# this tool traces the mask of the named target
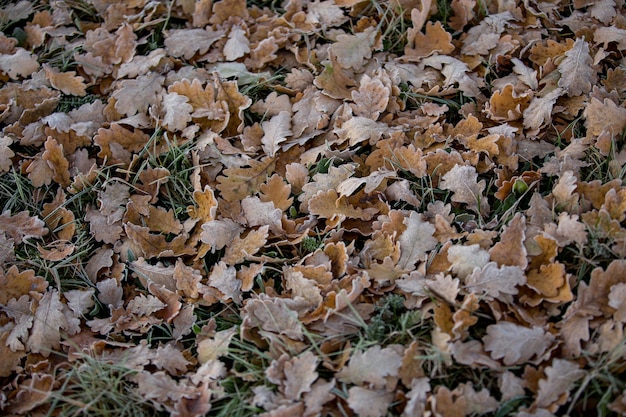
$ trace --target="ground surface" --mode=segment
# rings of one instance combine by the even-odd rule
[[[185,0],[165,1],[52,0],[5,2],[0,11],[0,332],[0,412],[4,415],[206,415],[331,416],[602,415],[626,412],[625,370],[626,274],[626,205],[624,131],[626,124],[626,15],[622,0],[526,1],[425,0],[278,2]]]

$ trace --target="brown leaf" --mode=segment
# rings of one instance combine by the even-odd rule
[[[291,114],[286,111],[281,111],[280,113],[273,117],[268,121],[262,122],[262,127],[264,132],[264,136],[261,139],[263,149],[268,156],[274,157],[277,151],[280,149],[279,144],[287,140],[287,137],[292,135],[291,126]]]
[[[45,148],[42,158],[48,165],[52,169],[53,173],[52,179],[57,183],[66,188],[71,183],[69,169],[69,164],[63,152],[63,146],[59,144],[54,138],[50,137],[46,141],[44,146]]]
[[[573,383],[587,375],[586,371],[581,369],[577,363],[562,359],[555,358],[552,362],[551,366],[545,368],[545,372],[546,378],[539,380],[539,390],[534,405],[541,408],[548,408],[554,405],[557,406],[566,403],[569,391]],[[561,396],[565,394],[564,398]]]
[[[389,408],[394,397],[393,393],[387,392],[386,390],[376,389],[370,389],[356,386],[358,387],[353,387],[348,390],[348,406],[361,417],[382,417],[387,415],[388,408]]]
[[[537,361],[542,360],[544,354],[553,344],[555,337],[550,333],[545,332],[542,328],[538,327],[529,328],[509,322],[500,321],[499,323],[487,326],[487,335],[483,338],[486,351],[491,352],[492,359],[503,359],[503,363],[508,366],[516,364],[522,364],[527,362],[535,356]]]
[[[489,213],[489,205],[487,200],[482,194],[485,188],[486,184],[484,180],[478,182],[478,178],[476,170],[473,166],[469,166],[455,165],[450,171],[443,175],[442,180],[441,188],[450,190],[454,193],[452,197],[452,202],[458,202],[467,204],[469,209],[479,214],[485,215]],[[478,206],[480,203],[480,209]]]
[[[249,231],[244,238],[237,236],[229,246],[227,246],[222,261],[229,265],[236,265],[253,256],[263,247],[267,241],[269,227],[266,225],[254,230]]]
[[[76,71],[59,72],[47,65],[44,65],[44,70],[47,78],[52,86],[67,95],[73,95],[82,97],[86,95],[86,87],[83,76],[76,76]]]
[[[205,54],[209,49],[213,43],[222,38],[225,34],[224,30],[188,29],[173,29],[166,32],[165,48],[169,54],[175,57],[182,57],[188,61],[197,54]]]
[[[438,242],[433,236],[435,229],[433,225],[423,220],[421,214],[415,212],[411,212],[409,217],[405,218],[403,222],[406,228],[399,237],[398,242],[400,246],[401,254],[398,265],[401,269],[412,270],[417,262],[425,260],[428,252],[434,249]]]
[[[418,31],[413,38],[408,38],[408,44],[404,49],[406,59],[418,61],[422,58],[429,56],[435,53],[439,53],[443,55],[449,55],[455,48],[452,43],[452,35],[446,31],[440,21],[434,22],[427,22],[425,29],[425,35]]]
[[[22,211],[12,216],[9,211],[5,211],[0,216],[0,231],[5,233],[9,237],[13,239],[16,244],[23,242],[26,239],[34,237],[37,238],[45,236],[49,231],[44,227],[45,223],[37,217],[31,217],[27,211]]]
[[[216,332],[213,337],[201,340],[197,345],[198,360],[200,364],[205,364],[211,361],[216,360],[221,357],[229,354],[229,345],[231,340],[237,332],[237,326],[234,326],[228,329]]]
[[[507,302],[513,301],[510,295],[515,295],[519,292],[517,287],[526,283],[526,277],[522,268],[515,266],[504,266],[498,267],[495,262],[489,262],[480,270],[475,268],[472,274],[465,278],[466,287],[469,291],[478,293]]]
[[[564,89],[570,97],[579,95],[589,92],[596,81],[596,72],[592,67],[593,61],[589,51],[589,44],[580,38],[577,38],[572,48],[565,52],[565,57],[558,66],[558,70],[561,76],[558,82],[558,86]]]
[[[51,290],[46,292],[37,305],[35,312],[35,316],[30,335],[26,343],[27,348],[34,353],[39,353],[47,358],[52,352],[60,347],[61,329],[66,330],[68,327],[68,322],[66,316],[62,313],[63,305],[60,300],[59,292],[56,290]]]
[[[501,266],[505,265],[510,266],[518,266],[521,270],[525,270],[528,264],[526,247],[524,245],[526,225],[526,218],[518,212],[511,221],[508,226],[504,227],[499,242],[494,245],[489,251],[490,259]]]
[[[107,163],[111,165],[120,163],[125,164],[130,164],[132,153],[140,151],[146,144],[149,140],[149,136],[137,128],[130,130],[123,127],[119,124],[112,124],[109,129],[99,128],[97,134],[94,138],[94,143],[101,148],[97,155],[101,158],[107,158]]]
[[[213,287],[219,290],[223,295],[222,301],[226,302],[226,301],[231,300],[238,304],[241,302],[241,287],[242,283],[236,278],[236,271],[234,267],[228,265],[223,261],[221,261],[214,266],[208,278],[208,284]]]
[[[377,388],[384,388],[387,376],[397,376],[402,362],[402,356],[394,345],[383,348],[377,345],[362,351],[357,351],[353,353],[347,366],[339,371],[336,376],[339,381],[360,385],[367,383],[371,384]]]
[[[165,78],[156,73],[150,73],[146,75],[139,76],[135,79],[121,81],[118,88],[110,95],[115,99],[115,110],[122,114],[129,116],[146,113],[149,107],[157,104],[158,97],[163,88],[162,85]]]

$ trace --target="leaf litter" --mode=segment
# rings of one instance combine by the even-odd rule
[[[185,0],[114,4],[93,0],[65,2],[4,2],[0,9],[0,270],[1,380],[0,411],[13,415],[119,414],[226,415],[378,416],[626,414],[625,354],[626,289],[625,84],[626,14],[622,1],[579,2],[372,1],[344,0],[265,2]],[[106,396],[89,389],[103,380],[116,385]]]

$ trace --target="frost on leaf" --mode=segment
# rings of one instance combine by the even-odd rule
[[[370,348],[364,351],[358,351],[353,353],[347,366],[337,373],[337,380],[344,382],[348,382],[356,385],[371,384],[375,387],[380,388],[384,387],[386,381],[384,377],[391,376],[397,376],[400,367],[402,363],[402,355],[392,346],[382,348],[378,345]]]
[[[410,216],[403,221],[407,228],[402,232],[398,241],[400,245],[401,255],[397,265],[402,269],[411,270],[418,261],[424,261],[428,251],[434,249],[437,243],[437,239],[433,237],[436,228],[431,224],[422,220],[422,215],[416,212],[411,212]]]
[[[590,91],[596,80],[596,73],[593,67],[593,61],[589,51],[589,44],[579,37],[570,50],[565,53],[565,57],[557,67],[561,75],[557,85],[562,88],[567,92],[568,96],[577,96]]]
[[[504,364],[508,366],[528,362],[534,357],[538,362],[542,359],[544,354],[553,344],[555,337],[550,333],[545,332],[541,327],[527,327],[508,322],[500,322],[487,327],[487,335],[483,338],[485,346],[485,350],[488,351],[493,359],[502,359]]]
[[[54,350],[59,348],[61,339],[61,330],[67,329],[68,325],[67,319],[63,312],[63,305],[60,300],[59,292],[55,290],[51,290],[46,292],[37,305],[30,335],[26,343],[27,348],[34,353],[39,353],[46,357]]]
[[[188,60],[198,54],[203,54],[207,52],[213,43],[220,39],[224,36],[224,31],[220,30],[192,29],[175,29],[167,32],[165,42],[165,48],[173,57],[182,57]]]
[[[489,213],[489,204],[487,200],[483,195],[486,184],[484,180],[478,181],[478,175],[474,166],[455,165],[450,171],[443,175],[442,180],[441,188],[453,191],[452,202],[466,203],[469,209],[479,214],[485,215]]]

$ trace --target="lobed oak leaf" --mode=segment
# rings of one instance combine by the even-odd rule
[[[127,311],[138,316],[149,316],[158,311],[166,307],[166,304],[153,295],[148,295],[140,294],[129,301],[126,307]]]
[[[574,383],[585,376],[588,373],[580,367],[577,363],[563,359],[555,358],[552,362],[552,364],[544,369],[545,377],[538,381],[539,389],[537,396],[533,405],[540,408],[549,408],[555,405],[557,407],[567,401],[569,391]],[[561,397],[565,394],[565,398]]]
[[[387,125],[365,117],[353,117],[343,123],[340,128],[335,128],[334,131],[342,141],[349,140],[349,145],[353,146],[361,143],[367,141],[372,145],[376,144],[379,141],[383,134],[389,131],[389,127]]]
[[[351,68],[355,70],[362,68],[366,61],[371,58],[373,48],[377,47],[377,43],[379,36],[375,27],[369,27],[362,32],[355,33],[354,35],[342,34],[337,36],[337,42],[331,45],[331,50],[335,55],[338,63],[341,67],[346,69]]]
[[[132,153],[140,151],[146,144],[149,140],[149,136],[145,133],[138,129],[134,129],[130,130],[117,123],[113,123],[108,129],[104,128],[99,128],[93,142],[100,148],[98,155],[101,158],[106,158],[108,164],[130,164]]]
[[[60,299],[60,293],[56,290],[51,290],[46,292],[36,305],[34,321],[31,329],[31,333],[26,343],[27,348],[34,353],[39,353],[45,357],[48,357],[52,351],[60,348],[61,330],[67,330],[68,326],[68,322],[66,317],[63,313],[63,305]]]
[[[526,277],[523,269],[517,266],[503,266],[499,267],[495,262],[489,262],[481,269],[475,268],[472,274],[465,278],[465,283],[469,291],[481,293],[488,297],[492,297],[507,302],[513,301],[509,295],[516,295],[518,291],[517,287],[526,283]]]
[[[460,165],[456,164],[450,171],[443,175],[442,179],[441,188],[449,190],[453,192],[452,201],[467,204],[469,209],[479,214],[485,215],[489,213],[489,205],[487,200],[482,194],[485,188],[486,184],[484,180],[478,181],[478,175],[474,166]]]
[[[279,148],[279,144],[287,140],[287,137],[292,135],[291,126],[291,113],[286,111],[282,111],[269,120],[261,123],[264,134],[261,141],[264,152],[270,157],[274,157]]]
[[[304,335],[301,322],[298,317],[298,313],[289,307],[294,303],[291,299],[276,298],[272,298],[262,293],[258,297],[248,300],[244,306],[241,315],[243,319],[241,326],[241,334],[244,339],[251,340],[253,331],[260,329],[264,331],[282,335],[294,340],[302,340]]]
[[[516,93],[512,84],[507,84],[500,90],[498,90],[493,93],[485,110],[489,118],[495,121],[514,121],[520,119],[524,111],[529,105],[531,98],[529,93]]]
[[[613,100],[606,98],[602,102],[598,98],[592,97],[583,113],[585,120],[585,125],[588,135],[599,136],[606,132],[612,137],[616,135],[621,135],[626,125],[626,108],[617,105]]]
[[[67,95],[70,95],[82,97],[86,95],[86,87],[83,76],[77,76],[75,71],[59,72],[47,65],[44,65],[44,70],[47,78],[53,87]]]
[[[193,111],[193,107],[188,103],[189,99],[188,97],[172,92],[165,95],[162,101],[162,105],[165,112],[162,123],[171,132],[184,130],[187,125],[192,119],[191,112]]]
[[[230,167],[225,169],[222,176],[217,176],[218,185],[215,187],[221,192],[221,197],[230,202],[238,201],[258,191],[263,183],[265,183],[267,177],[273,172],[276,162],[274,158],[267,156],[258,161],[254,160],[249,161],[249,167]]]
[[[282,219],[283,215],[282,210],[278,209],[272,201],[267,202],[263,202],[256,196],[254,197],[247,197],[241,201],[241,207],[248,226],[268,226],[273,233],[278,234],[282,229]]]
[[[375,388],[383,388],[386,383],[386,377],[393,376],[397,376],[402,362],[402,356],[394,345],[382,348],[378,344],[363,351],[357,351],[353,353],[347,366],[337,372],[336,377],[339,381],[357,385],[370,384]]]
[[[253,256],[263,247],[267,241],[269,226],[265,225],[255,230],[250,230],[243,239],[237,235],[229,246],[227,246],[222,261],[229,265],[236,265]]]
[[[237,325],[230,328],[216,332],[214,336],[199,341],[197,345],[198,362],[203,365],[209,363],[229,354],[229,345],[232,339],[238,331]]]
[[[239,26],[231,28],[231,29],[223,49],[224,55],[227,61],[234,61],[250,52],[250,42],[247,35],[246,30]]]
[[[569,276],[566,272],[565,266],[558,262],[545,265],[541,265],[538,270],[536,269],[530,270],[527,274],[527,280],[526,285],[538,293],[538,297],[532,297],[524,295],[521,299],[525,302],[532,306],[538,305],[543,300],[553,303],[565,303],[573,300],[573,294],[569,282]]]
[[[557,100],[565,91],[561,88],[556,88],[540,97],[533,97],[533,98],[528,106],[523,112],[524,121],[523,124],[525,128],[532,130],[536,130],[545,125],[550,123],[552,119],[552,113],[553,107]]]
[[[349,178],[345,180],[337,187],[337,191],[339,191],[339,195],[346,197],[353,195],[362,185],[366,185],[363,190],[365,194],[369,194],[378,188],[387,178],[396,178],[397,176],[396,172],[385,170],[376,170],[367,176],[359,178]]]
[[[379,116],[388,106],[391,93],[391,88],[383,83],[379,78],[372,78],[364,73],[359,83],[359,89],[351,92],[352,100],[354,103],[351,107],[355,115],[373,120],[378,120]]]
[[[9,54],[0,53],[0,70],[8,75],[11,79],[16,80],[21,76],[26,78],[36,72],[39,68],[39,63],[34,55],[22,48],[17,48],[15,51]]]
[[[228,265],[223,261],[220,262],[214,266],[208,278],[208,285],[217,289],[223,294],[222,301],[228,301],[229,299],[238,304],[241,302],[241,287],[242,283],[236,276],[236,271],[234,267]]]
[[[171,375],[178,375],[183,373],[191,363],[186,359],[183,353],[170,342],[170,343],[158,347],[154,356],[151,360],[151,363],[159,369],[165,369]]]
[[[626,29],[616,27],[615,25],[611,25],[613,26],[599,27],[593,32],[593,36],[594,42],[599,43],[603,43],[604,48],[606,49],[610,43],[615,42],[617,43],[617,48],[620,50],[626,50]]]
[[[434,22],[427,22],[425,29],[425,33],[419,32],[415,33],[414,38],[407,38],[408,44],[405,48],[404,52],[405,54],[404,59],[418,61],[422,58],[427,57],[435,53],[443,55],[449,55],[455,48],[452,42],[452,35],[446,31],[440,21]]]
[[[63,146],[58,143],[55,138],[49,137],[44,144],[45,150],[42,155],[42,159],[46,162],[53,172],[52,179],[57,183],[64,187],[68,187],[71,183],[69,169],[69,163],[63,152]]]
[[[213,43],[224,37],[225,33],[223,30],[189,29],[173,29],[166,32],[166,38],[164,42],[166,51],[172,56],[177,57],[182,57],[187,60],[191,59],[197,54],[205,54],[209,49]]]
[[[124,223],[124,229],[131,245],[132,250],[137,257],[142,257],[147,259],[155,257],[170,257],[195,254],[195,248],[186,245],[188,237],[187,233],[180,234],[170,241],[167,240],[165,235],[151,234],[149,228],[136,225],[129,223]]]
[[[593,68],[593,60],[589,52],[589,44],[580,38],[577,38],[572,48],[565,52],[565,58],[558,64],[558,70],[561,76],[558,82],[558,86],[564,89],[568,96],[573,97],[589,92],[596,81],[596,72]]]
[[[293,401],[297,401],[301,399],[302,395],[310,391],[312,385],[318,377],[316,370],[319,360],[317,356],[309,350],[299,356],[291,358],[286,354],[281,355],[278,360],[274,360],[266,370],[266,376],[270,382],[280,385],[279,390],[284,394],[286,399]]]
[[[127,116],[132,116],[138,113],[143,114],[147,112],[149,107],[157,104],[159,95],[163,88],[164,77],[155,72],[147,75],[142,75],[134,79],[120,81],[119,86],[111,95],[115,102],[114,106],[116,111]]]
[[[0,216],[0,232],[2,232],[12,239],[16,244],[20,244],[26,239],[34,237],[39,238],[45,236],[48,232],[43,221],[37,217],[31,217],[27,211],[22,211],[12,216],[9,211],[4,211]]]
[[[8,335],[6,339],[6,344],[12,352],[22,351],[26,348],[22,342],[26,341],[33,323],[33,316],[31,308],[32,301],[28,295],[22,295],[19,299],[11,298],[8,303],[4,304],[2,309],[6,312],[7,317],[13,319],[12,328],[7,325]]]
[[[10,137],[2,135],[0,138],[0,173],[9,171],[12,167],[13,163],[11,159],[16,155],[9,147],[13,144],[13,140]]]
[[[451,264],[451,268],[455,275],[462,279],[464,279],[473,272],[475,268],[483,268],[490,261],[490,256],[488,252],[480,247],[481,246],[477,244],[467,246],[463,245],[453,245],[448,250],[447,259]]]
[[[20,414],[24,415],[30,411],[35,409],[49,400],[50,394],[53,389],[55,380],[54,376],[49,374],[45,374],[37,372],[32,374],[32,376],[25,379],[20,383],[16,394],[8,401],[3,403],[3,409],[13,415]]]
[[[401,269],[412,270],[418,261],[423,261],[427,258],[427,253],[435,248],[438,242],[433,235],[435,231],[435,227],[428,222],[423,220],[421,214],[411,210],[410,215],[402,221],[406,228],[398,239],[401,253],[398,265]]]
[[[243,230],[242,226],[230,219],[226,218],[219,220],[212,220],[202,225],[202,232],[200,238],[203,243],[210,245],[212,251],[219,250],[227,246],[231,245],[234,240]]]
[[[509,322],[500,321],[499,323],[487,326],[487,334],[483,338],[485,350],[489,352],[492,358],[497,360],[502,359],[504,364],[508,366],[526,363],[535,357],[537,361],[541,361],[545,352],[552,347],[555,337],[550,333],[545,331],[540,327],[534,326],[530,328]]]
[[[273,202],[274,206],[282,211],[289,209],[292,205],[293,201],[293,197],[290,197],[291,193],[292,185],[284,180],[286,179],[276,173],[263,184],[259,187],[261,192],[259,196],[260,201],[265,202]],[[287,166],[287,172],[291,169]],[[286,175],[288,180],[289,175]]]
[[[348,399],[347,401],[350,408],[360,417],[381,417],[386,416],[394,398],[394,393],[381,389],[370,389],[357,386],[358,387],[353,387],[348,390]]]
[[[490,259],[500,265],[517,266],[523,270],[525,270],[528,264],[527,254],[527,250],[524,244],[526,236],[526,218],[521,213],[517,213],[513,218],[508,225],[504,227],[500,237],[500,241],[493,246],[489,251]]]
[[[356,84],[352,73],[347,69],[342,67],[339,62],[335,52],[331,49],[329,52],[330,63],[324,64],[324,70],[314,79],[313,84],[318,88],[323,90],[324,94],[334,99],[350,99],[352,89]]]
[[[332,189],[326,192],[320,191],[308,201],[308,212],[314,215],[331,220],[350,218],[368,221],[378,212],[377,208],[371,207],[363,208],[354,206],[348,201],[346,197],[340,196],[336,191]]]

